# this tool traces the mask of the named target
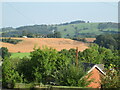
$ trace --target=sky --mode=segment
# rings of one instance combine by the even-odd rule
[[[44,24],[58,24],[66,22],[69,22],[77,20],[81,20],[93,22],[118,22],[118,3],[116,2],[3,2],[2,5],[2,27],[17,27],[21,26],[30,25],[39,24],[37,25]]]

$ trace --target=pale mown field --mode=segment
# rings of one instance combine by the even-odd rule
[[[24,40],[16,44],[13,44],[0,42],[0,45],[3,47],[7,47],[9,51],[9,52],[13,52],[13,53],[17,52],[21,52],[21,53],[25,52],[29,52],[33,51],[33,48],[36,47],[40,47],[42,49],[44,46],[51,47],[59,51],[63,49],[67,49],[74,48],[78,47],[79,51],[82,51],[88,48],[88,45],[82,42],[77,41],[69,39],[61,38],[11,38],[13,39],[17,39]]]

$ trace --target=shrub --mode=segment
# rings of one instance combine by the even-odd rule
[[[23,40],[14,39],[8,38],[2,38],[1,41],[4,42],[14,44],[20,43],[19,42]]]

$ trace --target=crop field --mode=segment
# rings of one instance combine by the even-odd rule
[[[45,46],[50,47],[55,49],[59,51],[63,49],[67,49],[74,48],[78,47],[79,51],[82,51],[88,48],[88,45],[82,42],[69,39],[59,38],[11,38],[13,39],[17,39],[22,40],[22,41],[16,44],[13,44],[1,42],[0,43],[2,46],[3,47],[7,47],[9,51],[10,52],[14,53],[18,52],[21,53],[25,52],[29,52],[33,51],[33,48],[36,47],[38,48],[39,46],[41,49]]]
[[[96,39],[97,38],[85,38],[87,42],[94,42]]]

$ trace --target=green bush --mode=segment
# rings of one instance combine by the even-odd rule
[[[79,66],[79,68],[73,65],[69,65],[68,67],[65,67],[57,72],[56,75],[56,80],[58,81],[56,81],[58,85],[69,86],[74,86],[85,87],[90,84],[91,81],[87,81],[87,77],[85,78],[86,77],[83,78],[84,75],[86,75],[86,73],[82,67],[83,66]]]
[[[3,88],[14,88],[15,83],[23,82],[22,81],[22,75],[19,74],[16,69],[16,65],[13,59],[9,59],[8,58],[4,59],[4,61],[2,67],[2,84]]]
[[[6,57],[10,57],[11,55],[11,53],[7,51],[9,50],[5,47],[1,47],[0,50],[0,56],[4,59]]]
[[[4,42],[14,44],[20,43],[19,42],[23,40],[14,39],[8,38],[2,38],[1,41]]]
[[[116,66],[112,64],[111,63],[109,68],[106,68],[106,75],[100,79],[103,80],[101,82],[101,86],[102,84],[101,88],[120,88],[120,74],[119,70],[118,70],[115,68]]]

